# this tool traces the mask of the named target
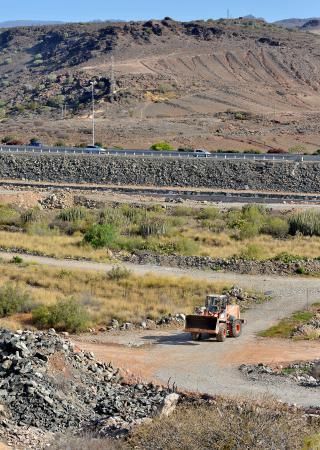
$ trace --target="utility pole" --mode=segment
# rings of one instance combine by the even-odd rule
[[[227,12],[227,18],[229,21],[230,17],[230,11],[228,7]]]
[[[89,84],[91,84],[92,90],[92,144],[94,147],[95,143],[95,107],[94,90],[94,83],[93,81]]]

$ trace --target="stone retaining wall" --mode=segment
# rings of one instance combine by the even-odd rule
[[[108,184],[131,185],[198,187],[226,189],[244,189],[248,187],[253,190],[265,190],[295,192],[320,192],[320,162],[243,161],[204,159],[182,159],[165,157],[161,158],[146,157],[79,155],[29,154],[0,154],[0,178],[55,182],[79,182]]]
[[[261,261],[249,261],[235,258],[227,259],[215,259],[208,257],[189,256],[167,255],[159,255],[141,252],[124,258],[125,261],[135,264],[148,265],[155,265],[167,267],[176,267],[186,269],[210,270],[231,272],[243,274],[250,274],[254,275],[258,274],[275,275],[313,274],[320,273],[320,260],[303,260],[295,262],[287,263],[280,261],[271,260]]]

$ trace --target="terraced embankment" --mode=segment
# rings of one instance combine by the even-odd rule
[[[320,191],[320,162],[292,161],[248,161],[216,160],[195,158],[191,161],[177,158],[160,158],[144,157],[138,158],[126,156],[116,157],[111,156],[32,154],[1,154],[0,159],[0,179],[10,179],[58,182],[126,185],[198,187],[226,189],[245,189],[269,191],[306,192],[311,193]]]

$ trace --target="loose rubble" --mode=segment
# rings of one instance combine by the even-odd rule
[[[62,209],[73,206],[73,199],[71,195],[71,194],[66,193],[62,192],[54,192],[39,201],[39,205],[44,209],[48,209],[52,210],[57,209]]]
[[[312,319],[305,324],[299,326],[294,330],[293,335],[293,336],[300,337],[300,336],[304,337],[308,337],[312,336],[316,338],[320,339],[320,310],[319,310]]]
[[[309,388],[320,387],[320,360],[314,360],[316,361],[301,362],[293,363],[285,367],[279,366],[273,368],[267,365],[261,363],[257,365],[240,365],[239,370],[252,381],[269,381],[274,382],[277,376],[279,381],[290,382]]]
[[[36,433],[41,434],[62,432],[67,429],[75,433],[96,429],[102,429],[105,436],[123,435],[135,425],[160,413],[167,397],[171,392],[170,388],[165,388],[151,384],[123,384],[118,370],[107,364],[96,361],[93,354],[80,351],[75,346],[52,330],[46,333],[42,332],[20,331],[14,333],[0,329],[0,404],[5,412],[0,415],[0,437],[15,441],[14,436],[20,435],[25,427],[29,430],[36,429]],[[28,448],[41,449],[36,439],[34,445]]]
[[[320,259],[302,259],[301,261],[289,262],[285,262],[273,259],[260,261],[258,260],[250,260],[234,257],[228,259],[218,258],[213,258],[205,256],[162,255],[144,251],[139,251],[134,254],[118,255],[120,260],[133,264],[150,265],[170,267],[178,267],[184,269],[207,270],[233,272],[242,274],[263,275],[279,275],[283,276],[290,275],[320,273]]]

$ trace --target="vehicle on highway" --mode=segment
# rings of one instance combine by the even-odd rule
[[[211,155],[211,153],[205,150],[201,149],[197,149],[193,151],[193,155],[196,157],[210,157]]]
[[[82,150],[88,153],[102,153],[107,151],[107,150],[99,146],[95,145],[89,145]]]
[[[192,340],[200,340],[203,334],[215,335],[218,342],[224,342],[227,336],[236,338],[241,335],[243,325],[247,322],[240,317],[240,309],[239,305],[231,304],[229,297],[226,295],[218,295],[215,294],[207,296],[205,307],[196,308],[196,314],[186,316],[185,331],[191,333]]]
[[[37,140],[31,140],[29,144],[26,145],[29,146],[39,148],[44,146],[45,145],[41,142]]]

